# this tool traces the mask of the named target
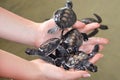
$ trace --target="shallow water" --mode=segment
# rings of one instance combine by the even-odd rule
[[[93,15],[91,14],[95,13],[99,14],[103,19],[103,24],[105,24],[109,26],[109,30],[105,31],[100,31],[100,33],[96,36],[100,36],[108,38],[110,41],[110,42],[101,53],[105,54],[104,55],[104,58],[100,60],[97,64],[99,67],[99,71],[96,73],[91,73],[92,75],[92,77],[87,79],[80,79],[83,80],[120,80],[119,73],[120,75],[120,65],[119,60],[120,62],[120,56],[119,52],[120,48],[119,42],[120,36],[120,30],[119,32],[120,26],[119,28],[120,22],[120,5],[119,7],[120,0],[73,0],[74,10],[76,12],[77,16],[79,19],[87,17],[93,17]],[[0,6],[9,10],[23,17],[27,18],[36,22],[40,22],[44,21],[44,20],[52,17],[54,11],[59,8],[64,6],[64,4],[66,0],[0,0]],[[14,53],[14,54],[24,58],[30,60],[37,57],[35,57],[29,56],[24,53],[24,51],[28,46],[12,42],[6,40],[0,39],[0,48],[10,52]],[[6,80],[1,78],[0,80]]]

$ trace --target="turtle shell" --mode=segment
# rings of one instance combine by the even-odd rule
[[[74,47],[78,48],[82,45],[83,41],[83,35],[76,29],[71,29],[70,31],[66,33],[63,37],[63,43],[65,48],[65,45],[67,49],[69,47],[74,48]]]
[[[53,17],[57,25],[60,29],[68,28],[72,26],[76,21],[77,17],[76,19],[76,14],[75,13],[71,8],[65,7],[63,8],[58,9],[56,12],[55,12]]]
[[[40,52],[45,54],[46,56],[49,55],[56,49],[60,42],[60,39],[58,38],[52,38],[48,40],[42,44],[40,46],[39,50]]]

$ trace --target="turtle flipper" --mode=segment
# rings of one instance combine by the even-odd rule
[[[99,31],[98,29],[94,29],[91,33],[88,34],[88,37],[92,37],[96,35]]]
[[[50,34],[54,34],[59,28],[58,27],[54,27],[48,30],[49,35]]]
[[[37,49],[33,49],[27,48],[25,52],[26,54],[30,55],[34,55],[45,56],[45,54],[41,51]]]
[[[93,15],[97,18],[97,22],[100,23],[102,22],[102,19],[98,14],[94,13]]]
[[[87,55],[89,56],[88,59],[89,59],[95,56],[99,51],[99,45],[97,43],[94,47],[94,48],[90,54]]]
[[[81,33],[83,36],[84,41],[88,41],[88,35],[85,33]]]

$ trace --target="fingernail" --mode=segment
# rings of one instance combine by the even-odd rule
[[[89,74],[83,74],[83,76],[84,78],[92,76]]]
[[[105,56],[103,54],[99,57],[103,58]]]

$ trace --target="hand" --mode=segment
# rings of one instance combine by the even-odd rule
[[[42,80],[64,80],[62,79],[67,80],[73,80],[78,79],[84,77],[90,77],[90,74],[86,71],[73,71],[75,70],[66,71],[63,69],[59,67],[57,67],[51,64],[45,62],[42,60],[39,59],[31,61],[33,63],[38,67],[40,71],[43,76],[42,75]],[[44,23],[40,24],[42,27],[40,27],[39,32],[41,33],[38,33],[43,35],[38,35],[37,45],[39,48],[39,45],[50,38],[56,37],[60,37],[57,35],[60,35],[60,32],[56,32],[56,34],[52,35],[47,33],[47,31],[51,28],[55,26],[54,20],[50,19],[52,20],[45,21]],[[81,50],[86,52],[87,53],[91,52],[91,51],[93,48],[95,44],[99,44],[100,46],[100,50],[102,50],[105,43],[106,45],[108,42],[108,40],[104,38],[96,37],[90,37],[88,41],[83,43],[83,44],[80,48]],[[74,25],[73,27],[80,29],[78,30],[85,33],[86,33],[94,29],[99,27],[99,24],[98,23],[94,23],[86,25],[85,24],[80,22],[81,21],[77,21]],[[99,60],[99,59],[103,57],[103,55],[99,53],[95,55],[90,61],[90,62],[94,63]],[[44,33],[46,34],[41,34]]]
[[[38,59],[30,61],[32,62],[34,66],[35,64],[38,69],[40,73],[38,73],[42,75],[40,76],[39,76],[37,80],[72,80],[79,79],[83,77],[90,77],[90,74],[86,71],[80,71],[68,70],[70,71],[64,70],[64,69],[51,64],[43,61],[44,60]]]

